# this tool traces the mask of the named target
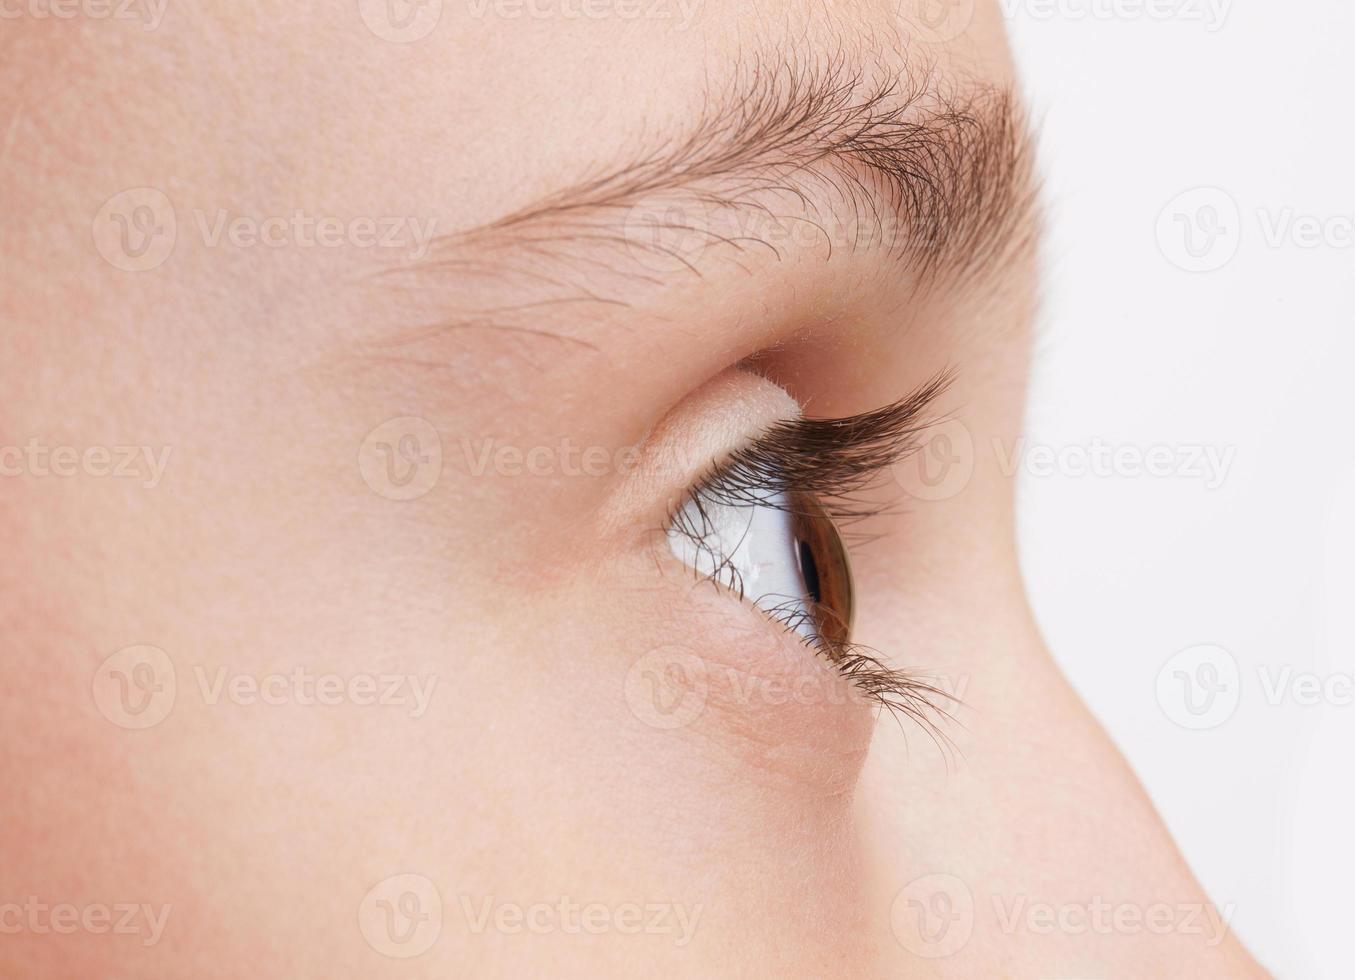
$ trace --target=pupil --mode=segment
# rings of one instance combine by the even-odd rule
[[[806,540],[800,539],[797,543],[799,561],[807,592],[815,604],[822,604],[822,597],[819,576],[817,568],[810,545]]]

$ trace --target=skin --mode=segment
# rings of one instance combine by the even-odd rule
[[[664,20],[481,17],[450,3],[430,36],[406,45],[380,38],[351,8],[325,14],[269,3],[173,7],[155,31],[113,21],[7,20],[0,38],[2,444],[170,448],[159,480],[23,472],[0,480],[4,828],[0,902],[169,906],[154,942],[143,914],[134,935],[8,927],[0,942],[5,975],[290,976],[1264,976],[1230,932],[1212,936],[1204,897],[1128,768],[1057,672],[1029,615],[1015,557],[1012,481],[986,447],[1018,437],[1029,351],[1036,261],[1026,250],[963,284],[890,273],[879,254],[809,247],[703,255],[701,274],[598,286],[625,304],[547,304],[524,330],[432,329],[478,306],[537,300],[436,262],[393,282],[383,275],[411,258],[357,245],[249,247],[207,241],[192,214],[419,216],[453,255],[458,235],[539,201],[650,134],[694,119],[712,78],[768,48],[871,56],[873,72],[900,72],[925,59],[946,77],[1012,82],[997,5],[983,3],[954,39],[920,41],[887,3],[703,5],[683,31]],[[888,405],[949,365],[959,372],[934,414],[957,418],[973,443],[972,472],[937,499],[908,498],[909,463],[888,474],[879,499],[904,505],[869,520],[854,554],[858,638],[896,666],[923,668],[965,692],[939,750],[922,728],[843,697],[830,667],[754,608],[693,578],[663,547],[664,517],[711,463],[800,406],[830,417]],[[174,253],[155,268],[130,273],[105,259],[89,230],[109,198],[138,186],[164,189],[179,216]],[[420,711],[408,682],[400,704],[308,704],[285,684],[270,704],[218,681],[295,674],[412,676],[431,691]],[[177,694],[163,719],[141,730],[121,726],[106,659],[134,644],[157,647],[173,666]],[[441,436],[442,468],[425,494],[406,501],[383,473],[379,444],[428,428],[375,430],[391,418],[417,418]],[[1022,909],[1086,907],[1097,897],[1119,909],[1198,907],[1192,928],[1043,928]],[[420,956],[382,934],[386,905],[430,887],[441,897],[440,929]],[[580,474],[555,461],[528,475],[484,447],[559,447],[562,439],[634,461]],[[931,908],[941,892],[972,926],[967,938],[927,940],[910,897]],[[627,905],[665,905],[661,929],[621,926]],[[697,713],[677,726],[651,706],[692,696],[703,679]],[[558,913],[560,899],[600,906],[591,935]],[[558,910],[534,930],[499,909],[538,903]],[[778,682],[808,693],[788,699],[768,695]]]

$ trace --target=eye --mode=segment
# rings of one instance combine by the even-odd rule
[[[813,493],[785,490],[752,490],[735,500],[723,500],[703,487],[692,493],[672,521],[668,531],[669,546],[674,555],[703,576],[723,584],[834,658],[849,643],[853,609],[853,587],[848,554],[836,525]]]
[[[895,463],[917,449],[919,435],[929,426],[928,407],[946,388],[950,376],[943,373],[891,406],[839,419],[792,418],[777,423],[719,463],[689,492],[669,521],[666,534],[671,553],[703,577],[721,583],[803,638],[869,699],[893,713],[914,718],[939,742],[945,742],[936,721],[950,717],[944,704],[958,702],[914,669],[889,666],[875,652],[851,639],[854,598],[850,561],[838,527],[869,519],[882,511],[871,490]]]

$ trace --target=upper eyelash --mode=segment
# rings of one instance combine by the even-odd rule
[[[737,506],[775,506],[768,497],[791,501],[796,493],[812,493],[838,525],[847,525],[882,512],[879,505],[857,499],[879,476],[920,447],[920,435],[938,420],[929,417],[927,409],[950,385],[954,374],[945,370],[902,399],[877,410],[838,419],[792,419],[775,423],[758,437],[713,466],[688,494],[697,517],[693,520],[680,504],[669,517],[668,526],[706,548],[707,534],[695,522],[706,523],[706,504]],[[924,675],[914,670],[888,667],[873,650],[860,644],[834,642],[815,631],[809,643],[868,698],[897,716],[913,718],[944,751],[952,744],[937,722],[954,718],[946,705],[959,705],[958,698],[927,681]],[[793,633],[803,624],[805,614],[792,603],[765,611]],[[728,556],[712,555],[716,569],[706,577],[717,580],[722,571],[731,572],[733,589],[742,598],[742,586]]]
[[[927,409],[952,383],[953,373],[945,370],[902,399],[880,409],[839,419],[790,419],[775,423],[749,444],[733,452],[696,483],[696,490],[704,499],[737,507],[766,502],[760,496],[775,492],[816,494],[833,520],[845,525],[879,513],[878,506],[853,499],[883,472],[918,449],[920,435],[938,420],[926,416]]]

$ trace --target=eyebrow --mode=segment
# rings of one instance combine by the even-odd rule
[[[683,272],[699,276],[708,257],[726,252],[735,259],[761,249],[780,259],[798,243],[786,241],[786,230],[810,228],[810,245],[879,252],[916,277],[920,285],[958,284],[1031,247],[1037,238],[1029,129],[1015,97],[1008,87],[946,78],[934,69],[918,70],[875,81],[840,55],[819,66],[745,64],[721,97],[707,98],[705,109],[687,132],[631,154],[629,158],[484,226],[437,241],[430,259],[435,266],[545,288],[541,299],[477,313],[497,316],[559,303],[631,304],[605,287],[610,278],[657,285]]]

